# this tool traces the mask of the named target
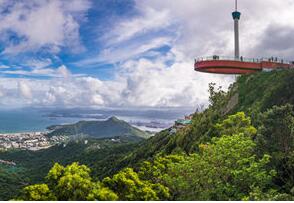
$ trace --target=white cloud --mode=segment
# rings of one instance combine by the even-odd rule
[[[167,10],[171,13],[169,21],[177,20],[179,23],[178,31],[180,36],[174,45],[177,50],[183,52],[186,56],[191,57],[211,55],[215,54],[229,56],[233,56],[233,20],[231,14],[234,8],[234,1],[205,0],[181,0],[169,1],[147,0],[136,0],[139,7],[150,7],[156,10]],[[290,20],[294,18],[294,4],[292,0],[286,0],[282,2],[278,0],[249,0],[244,1],[239,1],[239,9],[242,14],[240,24],[240,34],[241,54],[245,56],[254,57],[266,57],[266,53],[262,50],[255,51],[255,48],[265,36],[271,36],[271,32],[267,32],[268,28],[272,28],[278,25],[287,27],[291,31],[294,27],[294,21]],[[276,37],[272,42],[282,40]],[[283,56],[282,52],[280,55]]]
[[[67,78],[71,76],[71,72],[66,68],[67,67],[63,65],[59,67],[56,72],[58,73],[56,74],[63,76],[61,77]]]
[[[65,2],[54,0],[49,1],[43,0],[35,0],[31,1],[23,1],[25,2],[16,1],[12,3],[9,1],[4,1],[2,5],[6,5],[9,12],[1,13],[0,20],[0,32],[6,44],[10,40],[4,37],[7,32],[13,32],[21,40],[17,43],[11,41],[6,47],[3,53],[8,54],[16,54],[28,51],[32,51],[35,52],[42,48],[52,53],[56,53],[59,52],[61,47],[70,47],[75,51],[83,48],[79,38],[79,25],[74,17],[76,12],[81,13],[85,12],[89,9],[90,3],[86,0],[76,0],[69,4]],[[76,7],[80,5],[80,9]]]
[[[133,38],[138,36],[139,35],[149,33],[147,32],[162,30],[167,27],[171,24],[169,15],[170,15],[168,11],[166,10],[155,10],[154,8],[146,7],[144,9],[139,7],[139,11],[141,15],[132,19],[122,21],[117,23],[111,33],[107,33],[102,39],[106,41],[108,45],[116,44]]]
[[[75,62],[74,64],[80,67],[86,67],[95,65],[100,64],[107,64],[123,62],[128,60],[140,57],[143,57],[150,54],[148,53],[152,52],[152,48],[153,49],[159,48],[165,45],[171,45],[172,39],[169,37],[159,37],[151,40],[136,42],[131,42],[123,46],[118,48],[116,47],[112,47],[105,49],[97,56]]]
[[[181,60],[177,53],[173,53],[176,61],[172,66],[167,66],[165,62],[166,58],[164,57],[156,61],[146,60],[148,59],[142,59],[126,62],[123,66],[121,77],[126,81],[126,85],[122,93],[122,97],[123,105],[140,106],[196,106],[200,104],[207,104],[208,93],[207,91],[209,82],[213,81],[227,88],[229,84],[233,81],[233,78],[229,76],[221,76],[198,73],[193,70],[193,63],[185,60]]]
[[[6,65],[0,64],[0,69],[6,69],[10,68],[10,67]]]
[[[48,58],[46,59],[32,59],[27,61],[25,65],[25,66],[36,69],[39,69],[47,67],[52,64],[52,60]]]
[[[110,85],[99,85],[112,91],[114,95],[119,95],[117,99],[109,98],[109,94],[99,94],[98,103],[111,106],[115,105],[122,106],[196,106],[202,104],[207,105],[208,99],[208,93],[207,91],[209,82],[215,82],[227,88],[230,83],[234,80],[234,77],[198,73],[194,71],[193,66],[194,57],[201,54],[230,53],[230,30],[229,26],[232,22],[230,14],[228,14],[228,19],[223,22],[218,21],[216,25],[224,25],[229,28],[224,31],[217,27],[214,32],[210,24],[203,24],[204,19],[208,18],[207,14],[210,6],[208,2],[190,1],[164,1],[137,1],[138,11],[142,14],[131,19],[123,20],[114,25],[114,29],[102,39],[106,41],[107,47],[96,57],[77,62],[81,66],[88,66],[92,64],[105,63],[119,63],[118,67],[115,74],[116,89]],[[154,50],[166,45],[172,48],[166,53],[162,53]],[[221,19],[224,13],[211,12],[215,19]],[[224,37],[224,42],[220,41],[220,37]],[[221,5],[221,9],[224,9],[226,5]],[[153,56],[148,60],[146,56]],[[158,30],[165,34],[157,33]],[[213,39],[210,43],[209,39]]]
[[[76,76],[70,73],[66,67],[62,66],[57,69],[51,69],[47,67],[37,68],[30,71],[24,71],[23,74],[48,75],[57,76],[48,80],[26,79],[10,79],[0,78],[0,93],[6,96],[0,97],[0,104],[24,104],[66,106],[121,106],[125,107],[136,106],[150,106],[154,107],[167,106],[195,106],[208,103],[208,82],[215,82],[226,89],[235,77],[201,73],[195,72],[193,68],[194,57],[217,54],[222,55],[233,55],[233,21],[231,15],[233,8],[233,1],[210,0],[206,1],[192,0],[163,1],[153,0],[141,0],[137,2],[138,11],[142,14],[135,17],[117,22],[110,33],[102,38],[105,42],[104,50],[94,57],[77,62],[81,65],[86,66],[101,63],[114,63],[118,65],[114,72],[114,79],[110,81],[103,81],[93,77]],[[276,52],[276,46],[271,46],[271,36],[277,41],[281,40],[280,29],[271,29],[277,24],[281,25],[282,31],[289,34],[288,29],[293,30],[294,26],[293,15],[294,3],[290,0],[285,0],[283,4],[277,0],[269,0],[265,2],[261,0],[239,1],[242,14],[240,23],[241,35],[241,55],[256,56],[266,53],[261,49],[268,47],[275,53],[284,55],[283,49],[293,42],[287,42],[288,36],[278,48],[283,51]],[[64,36],[72,36],[71,40],[78,38],[78,25],[71,15],[59,15],[62,20],[66,22],[65,26],[54,26],[48,32],[61,30],[62,35],[53,35],[48,38],[36,38],[32,44],[53,44],[52,48],[58,50],[60,46],[64,46]],[[70,11],[79,11],[81,1],[76,1],[70,6],[66,8]],[[167,44],[171,49],[163,53],[155,50]],[[23,31],[19,29],[29,38],[35,34],[28,31]],[[18,92],[27,92],[20,94],[23,98],[17,99]],[[18,85],[19,81],[25,84],[23,88]],[[274,31],[274,35],[270,35],[269,31]],[[36,67],[41,65],[37,63]]]
[[[68,70],[66,66],[63,65],[57,68],[34,68],[31,70],[6,70],[1,72],[1,73],[13,75],[34,76],[39,76],[52,77],[63,78],[67,78],[71,76],[72,75],[70,71]],[[81,76],[79,75],[74,75],[77,76]]]
[[[175,25],[176,20],[171,20],[171,13],[166,9],[156,9],[149,7],[138,6],[136,9],[140,14],[129,19],[123,19],[116,22],[112,25],[110,30],[98,39],[102,42],[102,50],[98,54],[75,63],[75,65],[82,67],[85,66],[94,66],[98,64],[105,64],[122,62],[139,57],[147,55],[154,49],[156,49],[166,45],[171,45],[176,34],[176,29],[171,26]],[[160,33],[168,28],[170,33]]]
[[[234,78],[230,76],[222,76],[198,73],[193,70],[193,65],[189,62],[179,53],[173,52],[175,63],[170,66],[166,66],[166,60],[171,59],[169,55],[163,56],[154,61],[146,59],[128,60],[122,65],[116,74],[114,80],[110,81],[102,81],[96,78],[90,77],[76,77],[64,75],[64,78],[53,78],[49,80],[25,79],[12,79],[8,84],[6,79],[0,79],[0,84],[6,92],[11,92],[11,94],[4,97],[0,98],[0,103],[12,102],[15,95],[14,91],[21,92],[23,103],[32,105],[61,106],[84,106],[131,107],[177,107],[207,105],[208,93],[207,91],[209,82],[213,81],[226,88]],[[63,66],[59,69],[67,71]],[[18,85],[11,84],[14,80]]]
[[[32,93],[31,89],[27,83],[23,81],[19,81],[18,84],[19,95],[22,97],[24,97],[26,99],[32,99]]]

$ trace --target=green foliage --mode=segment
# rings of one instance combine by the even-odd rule
[[[29,172],[24,169],[24,168],[16,166],[10,166],[2,164],[0,164],[0,199],[3,200],[8,200],[15,196],[19,195],[19,192],[23,186],[24,187],[28,182],[28,178],[25,174]]]
[[[293,80],[294,74],[294,70],[284,70],[282,71],[263,72],[256,74],[248,75],[244,75],[238,78],[236,84],[237,88],[237,92],[239,96],[239,100],[238,104],[235,109],[235,111],[244,111],[251,114],[255,117],[257,113],[265,111],[275,105],[281,106],[287,103],[294,103],[294,93],[293,95],[294,84]]]
[[[154,183],[162,183],[162,181],[161,181],[164,174],[167,173],[167,172],[169,165],[177,163],[179,163],[185,159],[185,156],[183,155],[169,155],[167,156],[163,156],[165,157],[158,156],[152,161],[145,161],[140,164],[139,172],[138,173],[140,178],[141,178],[144,180],[149,180],[153,182]]]
[[[223,91],[221,86],[216,89],[216,83],[210,83],[209,85],[209,89],[208,91],[210,95],[209,97],[210,107],[214,109],[221,109],[224,105],[226,101],[226,97],[227,93],[224,91]]]
[[[66,135],[71,136],[81,134],[97,138],[106,138],[120,136],[126,136],[138,141],[149,137],[151,135],[139,129],[132,126],[126,122],[118,119],[116,117],[112,117],[105,121],[81,121],[77,123],[65,125],[53,126],[47,127],[53,131],[48,136],[53,136]]]
[[[258,146],[258,150],[259,154],[263,153],[267,153],[271,155],[272,159],[271,164],[273,168],[277,169],[278,175],[275,181],[278,185],[283,187],[288,193],[294,186],[294,134],[294,117],[293,106],[289,104],[279,107],[275,106],[264,113],[261,116],[256,142]]]
[[[12,160],[17,163],[17,166],[6,166],[0,163],[0,200],[8,200],[18,195],[22,187],[26,185],[34,184],[42,182],[43,179],[56,162],[65,165],[71,164],[73,162],[78,162],[92,168],[92,175],[98,178],[103,178],[116,172],[121,168],[115,164],[120,160],[124,158],[126,154],[134,150],[137,145],[128,139],[120,138],[121,142],[113,142],[108,139],[88,139],[88,143],[86,145],[83,140],[76,140],[66,144],[66,146],[58,145],[43,150],[35,151],[30,151],[18,150],[2,152],[0,154],[0,159],[7,160]]]
[[[107,144],[101,144],[104,150],[94,150],[94,145],[87,147],[74,144],[68,148],[57,147],[39,152],[2,153],[3,159],[16,161],[26,168],[32,168],[32,174],[38,175],[29,175],[35,182],[39,182],[41,176],[56,162],[67,164],[76,161],[89,165],[93,171],[95,182],[90,176],[90,171],[78,165],[74,167],[73,173],[69,172],[65,174],[66,167],[55,165],[49,173],[46,180],[49,190],[38,187],[30,189],[42,198],[48,197],[51,193],[58,199],[67,199],[68,195],[75,199],[92,200],[293,200],[294,190],[294,166],[293,107],[287,103],[293,104],[294,70],[287,70],[240,76],[227,93],[218,88],[213,84],[209,85],[210,101],[210,107],[201,112],[197,112],[193,115],[192,124],[171,135],[167,129],[138,144],[113,147]],[[0,179],[5,181],[4,174]],[[28,196],[34,193],[26,192]],[[96,180],[104,178],[102,182]],[[235,112],[235,115],[227,115]],[[245,114],[251,116],[246,118]],[[94,132],[90,127],[88,130]]]
[[[254,149],[255,145],[251,138],[243,134],[237,134],[239,135],[226,136],[226,135],[219,138],[214,138],[211,144],[201,145],[200,147],[201,151],[200,154],[195,154],[189,157],[182,163],[171,165],[168,174],[164,179],[174,195],[174,199],[179,200],[240,200],[249,194],[252,185],[257,186],[263,189],[266,189],[275,173],[274,171],[267,171],[265,166],[269,161],[269,156],[265,155],[262,159],[257,160],[254,154]]]
[[[251,136],[255,135],[257,131],[256,128],[251,125],[251,121],[250,117],[246,117],[245,113],[243,112],[238,112],[237,114],[231,115],[221,123],[217,124],[216,127],[217,130],[219,135],[233,135],[237,133],[242,133],[245,135]]]
[[[116,194],[109,189],[105,187],[98,182],[93,182],[90,176],[90,169],[84,165],[80,165],[75,162],[70,165],[64,167],[57,163],[51,169],[46,177],[46,184],[39,184],[28,186],[24,188],[21,196],[16,199],[25,200],[64,200],[76,201],[83,200],[117,200]]]
[[[118,196],[113,191],[106,187],[105,187],[99,182],[100,183],[95,183],[92,190],[90,192],[87,197],[87,201],[93,201],[97,200],[104,201],[114,201],[118,200]]]
[[[84,200],[92,189],[93,185],[90,175],[90,169],[84,165],[79,165],[78,163],[74,163],[64,168],[58,164],[55,164],[48,174],[46,178],[51,188],[53,189],[59,200],[69,200],[73,201],[78,200]]]
[[[156,200],[161,200],[168,199],[169,195],[169,189],[160,184],[154,184],[148,181],[140,179],[138,174],[131,168],[126,168],[121,171],[113,176],[112,178],[107,177],[102,181],[104,185],[108,187],[114,191],[118,194],[120,200],[125,200],[129,201],[136,200],[138,201],[143,200],[141,201],[151,200],[155,201]]]
[[[259,146],[262,150],[272,154],[273,153],[280,153],[283,155],[290,153],[294,148],[294,118],[293,105],[288,104],[280,107],[275,106],[267,111],[261,115],[260,126],[259,125],[258,135],[256,139]]]
[[[250,195],[245,197],[241,200],[246,201],[293,201],[294,199],[294,197],[289,194],[283,193],[279,193],[277,190],[271,189],[269,191],[265,192],[261,190],[261,189],[257,187],[254,187],[250,190],[252,191],[248,194]]]
[[[276,175],[276,171],[268,167],[270,160],[270,156],[265,154],[259,153],[259,159],[256,153],[256,143],[252,140],[255,138],[256,130],[251,124],[251,120],[243,112],[239,112],[213,126],[218,135],[212,137],[209,143],[204,142],[198,146],[198,152],[190,155],[180,154],[164,156],[156,155],[152,161],[143,161],[137,169],[137,172],[130,168],[126,168],[120,171],[111,177],[104,178],[102,182],[94,182],[90,176],[90,170],[85,166],[81,166],[75,163],[66,167],[56,164],[49,172],[46,178],[46,183],[50,191],[41,192],[32,188],[34,192],[43,198],[47,198],[50,194],[58,200],[288,200],[293,199],[291,195],[281,192],[273,188],[272,180]],[[276,113],[265,113],[262,127],[270,118],[273,119]],[[274,112],[287,111],[284,109],[274,108]],[[281,122],[286,123],[288,127],[289,122]],[[261,127],[259,133],[263,132]],[[256,138],[262,134],[258,134]],[[285,112],[281,115],[286,115]]]
[[[43,184],[38,184],[34,185],[28,186],[23,189],[23,196],[18,200],[35,201],[56,201],[57,199],[55,195],[51,192],[48,186],[49,185]]]
[[[65,167],[57,163],[52,167],[45,179],[47,183],[28,186],[24,188],[21,195],[16,199],[23,200],[68,200],[72,201],[87,200],[100,200],[104,201],[121,200],[163,200],[169,198],[169,192],[168,188],[158,183],[152,183],[149,181],[140,179],[138,174],[130,168],[127,168],[114,175],[112,178],[108,177],[104,178],[102,182],[94,182],[90,175],[90,170],[87,166],[79,164],[75,162]]]

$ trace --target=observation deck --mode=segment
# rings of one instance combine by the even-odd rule
[[[239,59],[228,57],[213,56],[211,57],[199,58],[195,60],[194,67],[195,71],[210,73],[225,74],[249,74],[262,71],[270,71],[278,69],[287,69],[294,68],[294,62],[290,62],[279,59],[274,57],[270,58],[253,59],[240,57]]]

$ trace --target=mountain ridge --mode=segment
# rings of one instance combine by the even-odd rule
[[[114,116],[113,116],[104,121],[95,121],[97,120],[89,121],[80,121],[76,123],[72,124],[60,125],[49,126],[47,129],[52,131],[47,136],[56,136],[63,135],[72,136],[81,134],[87,136],[95,138],[103,138],[120,137],[124,136],[131,137],[136,137],[139,139],[145,139],[151,136],[146,132],[132,126],[125,121],[121,120]]]

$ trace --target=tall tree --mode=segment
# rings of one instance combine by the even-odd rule
[[[275,106],[267,111],[261,115],[260,124],[256,138],[257,148],[259,154],[267,153],[271,155],[272,159],[271,163],[272,167],[277,169],[278,175],[276,179],[276,183],[284,188],[289,193],[291,189],[294,193],[294,127],[294,117],[293,106],[289,104],[279,107]]]
[[[117,200],[118,196],[112,191],[108,188],[104,187],[101,183],[97,182],[93,182],[90,176],[90,169],[84,165],[80,165],[75,162],[65,167],[62,166],[57,163],[53,166],[46,177],[46,184],[40,184],[28,186],[24,188],[21,196],[16,199],[23,200],[36,200],[40,201],[47,200],[68,200],[72,201],[85,200]]]

